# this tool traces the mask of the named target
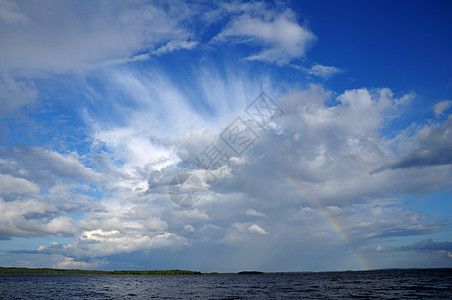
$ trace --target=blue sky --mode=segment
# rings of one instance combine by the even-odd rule
[[[452,46],[450,42],[452,5],[447,1],[286,1],[227,2],[169,1],[97,2],[87,1],[0,1],[0,266],[14,266],[103,269],[185,269],[227,272],[251,269],[270,271],[298,271],[353,270],[399,267],[452,267]],[[190,173],[199,178],[204,192],[195,206],[182,207],[174,204],[168,194],[168,183],[180,173]],[[230,155],[221,164],[209,166],[209,172],[195,161],[211,144]],[[239,122],[251,138],[241,151],[232,152],[224,142]],[[261,127],[252,112],[263,91],[276,114]]]

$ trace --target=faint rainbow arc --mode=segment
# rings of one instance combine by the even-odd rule
[[[326,221],[328,225],[339,238],[346,246],[353,255],[356,260],[362,269],[369,270],[370,268],[368,264],[363,257],[353,250],[351,246],[347,235],[343,229],[330,213],[329,213],[311,197],[307,197],[303,191],[289,176],[285,175],[280,171],[273,169],[273,174],[284,184],[288,186],[292,189],[304,199],[308,201],[312,205]]]

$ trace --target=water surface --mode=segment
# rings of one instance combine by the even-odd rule
[[[208,275],[174,276],[108,275],[12,275],[0,276],[0,299],[158,299],[298,299],[348,299],[352,298],[413,299],[423,299],[427,298],[442,299],[452,299],[452,269],[434,269],[430,270],[396,270],[348,272],[298,273],[246,275]]]

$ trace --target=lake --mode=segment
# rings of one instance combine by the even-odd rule
[[[452,269],[426,269],[422,270],[391,270],[347,272],[292,273],[276,274],[234,275],[187,275],[172,276],[108,275],[8,275],[0,276],[0,299],[7,299],[190,299],[308,299],[347,299],[351,298],[414,299],[428,298],[443,299],[452,299]]]

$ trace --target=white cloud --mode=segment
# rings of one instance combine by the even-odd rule
[[[163,233],[151,235],[142,234],[138,232],[131,231],[123,233],[116,230],[107,231],[99,230],[85,231],[80,234],[73,243],[52,245],[40,251],[51,254],[56,253],[71,257],[81,258],[90,257],[88,258],[103,257],[119,253],[128,253],[143,250],[148,250],[160,248],[180,248],[188,245],[188,241],[184,238],[172,233]]]
[[[145,229],[150,231],[157,232],[162,232],[166,230],[168,226],[166,222],[156,217],[153,217],[143,220],[144,226]]]
[[[191,225],[188,224],[184,226],[184,229],[189,232],[194,232],[194,227]]]
[[[75,232],[74,227],[74,223],[73,219],[66,216],[60,216],[56,218],[51,220],[46,226],[46,231],[49,233],[54,234],[65,233],[69,233],[74,234]]]
[[[184,90],[174,82],[165,71],[151,73],[147,72],[136,72],[115,71],[109,74],[112,86],[120,95],[125,95],[124,102],[115,103],[115,118],[101,116],[86,112],[85,119],[92,129],[93,149],[96,166],[99,172],[120,180],[108,180],[106,187],[117,195],[120,189],[123,196],[114,198],[121,199],[122,205],[130,202],[127,198],[144,196],[158,200],[162,207],[168,202],[167,185],[174,176],[182,171],[176,164],[197,164],[195,159],[209,143],[217,138],[216,132],[220,132],[237,112],[242,112],[247,103],[257,95],[261,84],[242,75],[231,74],[226,82],[215,68],[195,71],[193,80],[198,84]],[[195,99],[204,103],[195,107],[191,104],[191,88],[205,96]],[[216,111],[214,117],[196,108],[207,105]],[[229,169],[214,171],[218,178],[227,177]],[[202,180],[207,181],[205,170],[192,170]]]
[[[249,209],[246,211],[246,215],[255,216],[262,217],[266,217],[266,215],[253,209]]]
[[[1,149],[6,155],[0,162],[0,168],[12,177],[31,181],[41,168],[39,164],[31,168],[24,156],[35,157],[48,162],[48,172],[68,179],[79,178],[88,182],[102,177],[108,190],[98,207],[86,210],[83,219],[71,226],[81,232],[73,243],[59,244],[40,249],[40,253],[58,253],[82,262],[86,259],[166,247],[176,250],[202,240],[208,245],[225,243],[239,251],[265,245],[263,239],[271,238],[282,247],[297,248],[301,253],[308,250],[306,244],[314,250],[337,246],[340,241],[316,209],[316,205],[331,213],[353,244],[379,242],[392,237],[428,234],[440,230],[440,224],[426,221],[426,217],[412,212],[398,211],[378,202],[358,210],[363,214],[356,214],[356,207],[389,188],[393,191],[410,191],[413,187],[428,190],[434,185],[443,186],[445,182],[437,177],[446,178],[451,169],[446,166],[413,171],[388,170],[389,174],[369,174],[375,167],[397,156],[392,150],[394,141],[382,137],[376,133],[399,108],[400,99],[394,98],[390,90],[350,90],[337,97],[337,106],[324,105],[333,94],[313,85],[308,91],[285,96],[280,103],[285,113],[279,120],[280,131],[267,130],[237,163],[230,166],[231,176],[212,183],[196,209],[185,210],[174,207],[167,197],[166,185],[174,173],[181,171],[175,162],[183,164],[192,154],[202,150],[202,144],[215,136],[212,132],[190,129],[182,135],[154,140],[146,139],[144,134],[136,134],[138,125],[119,130],[107,129],[101,140],[114,151],[102,154],[108,158],[117,156],[124,164],[110,163],[109,167],[95,172],[84,166],[76,153],[61,155],[45,149]],[[25,231],[14,231],[1,223],[1,236],[38,236],[68,232],[70,219],[54,217],[62,207],[50,206],[41,210],[47,215],[54,209],[55,214],[37,228],[32,222]],[[168,149],[173,145],[176,158],[158,172],[142,165],[152,162],[157,155],[146,156],[146,152],[153,152],[146,145]],[[263,211],[268,215],[265,226],[271,229],[271,234],[257,224],[243,222],[246,216],[264,216]],[[275,177],[275,169],[303,192],[302,196]],[[49,191],[53,196],[64,193],[70,187],[51,183]],[[63,172],[56,164],[69,166],[74,172]],[[136,188],[141,181],[147,184],[148,190]],[[431,129],[426,137],[441,133]],[[298,241],[286,240],[287,235],[297,237]],[[194,231],[193,222],[200,225],[201,230]],[[398,143],[407,143],[406,139],[398,139]],[[14,225],[24,221],[16,218]],[[32,225],[40,231],[31,231]],[[139,148],[148,149],[140,153]]]
[[[317,64],[312,66],[309,73],[316,76],[323,77],[327,78],[332,76],[343,71],[338,68],[330,66],[326,66]]]
[[[248,14],[242,15],[231,20],[223,31],[213,39],[217,41],[223,41],[239,43],[254,43],[263,47],[262,51],[246,58],[249,60],[257,60],[282,64],[286,64],[295,59],[303,57],[309,45],[313,43],[316,39],[315,35],[309,30],[299,25],[292,11],[286,10],[284,13],[278,14],[269,19],[264,16],[258,16],[254,17]]]
[[[198,43],[199,42],[191,41],[179,41],[173,40],[169,42],[166,45],[161,47],[154,51],[153,50],[153,54],[160,55],[165,53],[174,51],[182,49],[186,49],[189,50],[194,48]]]
[[[56,178],[85,180],[91,183],[97,184],[104,183],[106,178],[103,174],[97,172],[81,163],[79,155],[73,152],[63,155],[58,152],[39,147],[22,146],[12,147],[0,147],[0,153],[4,159],[0,163],[0,170],[3,169],[3,173],[8,173],[16,177],[20,177],[33,182],[41,186],[47,187],[53,184]]]
[[[133,201],[129,199],[124,200],[111,198],[112,199],[105,199],[103,202],[102,210],[92,211],[85,214],[84,218],[78,222],[78,227],[88,233],[97,233],[97,231],[106,232],[124,233],[129,232],[134,232],[142,234],[164,232],[168,229],[168,224],[160,218],[152,216],[152,209],[145,205],[139,201]],[[133,191],[124,192],[126,198],[134,196]]]
[[[444,114],[444,112],[452,106],[452,101],[451,100],[447,100],[440,102],[436,104],[435,103],[434,110],[433,108],[436,117],[440,117],[439,116]]]
[[[214,182],[209,189],[219,193],[213,196],[217,204],[223,197],[229,195],[228,199],[245,199],[247,206],[253,205],[256,211],[273,207],[296,206],[306,207],[299,217],[304,217],[314,205],[319,205],[336,215],[342,212],[343,206],[361,203],[384,192],[390,194],[418,192],[435,190],[450,184],[450,166],[439,164],[426,169],[396,170],[383,174],[369,173],[374,169],[399,156],[394,150],[396,144],[406,144],[397,136],[390,139],[381,136],[378,132],[391,121],[392,116],[399,114],[410,95],[395,98],[389,89],[370,90],[366,89],[350,90],[336,97],[337,104],[333,106],[325,105],[331,102],[332,94],[314,85],[311,88],[296,95],[287,95],[280,101],[285,114],[277,121],[282,131],[267,131],[247,152],[243,163],[230,166],[231,177],[220,183],[228,189],[218,187]],[[436,145],[442,149],[449,144],[445,131],[449,123],[445,122],[441,128],[426,136],[424,145]],[[281,183],[272,174],[277,174],[290,184]],[[377,216],[379,208],[375,208],[372,212]],[[302,198],[315,201],[311,204]],[[215,220],[215,215],[208,214]],[[413,138],[421,137],[415,134]],[[436,157],[448,156],[444,154]]]
[[[66,257],[64,260],[53,266],[53,268],[64,269],[92,269],[101,267],[106,262],[100,261],[89,262],[81,261],[77,261],[73,259],[75,258],[70,257]]]
[[[5,73],[0,75],[0,118],[20,107],[26,105],[33,103],[37,97],[38,93],[32,82],[28,81],[18,80],[13,79]]]
[[[4,22],[9,23],[23,25],[28,25],[32,22],[31,21],[24,13],[22,13],[20,9],[14,1],[10,0],[0,0],[0,20]]]
[[[59,3],[53,2],[40,3],[28,2],[13,3],[8,1],[1,1],[2,11],[0,18],[9,22],[0,27],[0,42],[3,46],[0,61],[0,69],[18,72],[34,72],[38,71],[65,72],[93,67],[109,61],[133,57],[139,51],[161,47],[161,44],[173,41],[166,49],[160,48],[161,53],[179,48],[189,48],[195,46],[188,40],[192,34],[178,23],[191,15],[186,5],[181,5],[176,9],[166,9],[162,6],[145,3],[100,3],[82,2],[78,3],[70,2]],[[32,20],[34,26],[23,26]]]
[[[435,191],[451,184],[450,145],[450,121],[435,120],[423,126],[414,125],[396,136],[382,136],[383,131],[413,95],[408,94],[397,99],[389,88],[348,90],[339,95],[318,86],[284,95],[283,91],[292,89],[269,76],[246,73],[227,61],[228,67],[215,69],[207,56],[194,63],[194,71],[178,72],[186,68],[166,70],[151,61],[138,71],[132,71],[136,63],[177,50],[203,49],[199,38],[191,31],[195,16],[206,22],[201,31],[226,24],[208,46],[215,46],[225,43],[245,43],[256,52],[247,53],[247,59],[292,66],[293,61],[304,57],[309,46],[317,37],[307,28],[299,24],[294,13],[279,4],[272,10],[266,2],[243,3],[221,3],[215,9],[203,4],[182,4],[167,10],[163,5],[112,3],[95,4],[90,13],[83,9],[93,3],[45,3],[42,10],[35,10],[36,2],[4,2],[0,16],[0,41],[5,50],[0,60],[0,68],[4,73],[0,80],[0,114],[6,115],[22,106],[39,102],[36,76],[58,78],[55,73],[84,73],[61,80],[79,79],[84,82],[71,87],[89,95],[87,99],[76,97],[88,125],[84,155],[75,151],[60,153],[50,148],[29,146],[0,146],[0,240],[13,237],[76,236],[73,242],[37,247],[39,253],[66,255],[57,266],[88,268],[100,262],[84,259],[159,248],[177,249],[202,241],[202,247],[223,247],[225,242],[233,249],[216,260],[240,255],[243,261],[256,257],[256,249],[268,247],[259,258],[263,266],[273,263],[271,258],[320,253],[327,269],[332,261],[331,249],[342,249],[342,241],[328,225],[324,215],[334,218],[353,249],[363,245],[375,250],[393,237],[423,235],[441,231],[442,222],[430,221],[428,216],[398,208],[397,201],[382,200],[377,197],[393,197],[399,194]],[[207,180],[204,169],[193,170],[192,161],[263,89],[274,98],[285,111],[240,158],[234,158],[217,181]],[[175,174],[187,171],[195,173],[206,183],[206,190],[196,208],[182,209],[172,204],[167,195],[167,184]],[[315,63],[311,68],[301,68],[306,74],[327,78],[343,70]],[[436,117],[445,115],[451,104],[446,100],[434,106]],[[348,251],[333,256],[342,262],[353,259]],[[267,217],[264,224],[246,223],[253,217]],[[193,11],[193,7],[207,7],[208,13]],[[42,100],[54,95],[43,94]],[[382,166],[381,172],[370,172]],[[64,11],[66,20],[59,19]],[[271,234],[261,227],[270,228]]]
[[[132,224],[132,212],[141,214],[145,208],[155,213],[158,204],[168,223],[168,227],[160,226],[163,230],[178,227],[182,235],[193,231],[188,222],[208,222],[218,230],[208,230],[206,225],[191,238],[175,245],[185,245],[199,238],[209,236],[206,240],[251,248],[251,237],[269,236],[266,230],[256,224],[243,222],[243,211],[246,215],[261,216],[261,211],[269,212],[268,225],[281,236],[287,236],[304,226],[307,232],[305,240],[314,239],[316,245],[322,245],[326,241],[337,243],[336,237],[314,206],[321,206],[339,221],[354,243],[367,239],[380,241],[395,235],[405,236],[431,233],[438,230],[439,224],[425,222],[425,217],[408,212],[397,212],[381,205],[366,208],[367,214],[355,216],[354,207],[390,188],[394,192],[410,191],[412,182],[416,182],[416,188],[429,190],[433,184],[441,186],[445,184],[425,174],[445,174],[451,170],[446,167],[439,169],[420,170],[416,172],[392,171],[390,175],[369,174],[375,167],[398,155],[393,152],[392,140],[385,139],[377,133],[393,115],[397,114],[409,95],[395,98],[389,89],[363,89],[347,91],[337,97],[335,107],[324,104],[332,98],[332,93],[313,85],[309,90],[285,96],[280,103],[286,113],[278,120],[281,131],[270,130],[264,133],[241,159],[241,163],[230,165],[231,176],[212,183],[196,209],[186,210],[175,208],[168,200],[165,185],[179,167],[173,165],[177,160],[182,165],[194,154],[202,150],[202,144],[207,143],[214,133],[189,129],[182,135],[175,135],[169,139],[161,138],[158,143],[175,146],[174,151],[178,158],[155,174],[149,169],[138,167],[143,163],[138,161],[126,169],[130,172],[121,181],[140,179],[145,181],[149,187],[148,194],[141,196],[134,186],[121,183],[109,184],[112,189],[121,187],[112,199],[104,199],[103,204],[108,213],[96,215],[96,222],[89,223],[88,216],[80,223],[86,231],[103,230],[96,238],[103,244],[108,244],[115,250],[111,252],[99,245],[82,251],[85,244],[95,239],[79,239],[67,253],[60,247],[58,251],[72,257],[93,257],[143,249],[156,233],[150,234],[143,231],[144,222],[138,221]],[[274,167],[281,172],[303,191],[303,195],[315,203],[308,203],[272,175]],[[130,162],[141,154],[120,155]],[[114,170],[125,171],[124,165],[111,165]],[[103,140],[114,146],[116,142],[105,135]],[[126,247],[130,239],[143,241]],[[132,125],[124,136],[137,131]],[[145,206],[144,201],[154,201],[153,205]],[[124,146],[113,148],[118,154]],[[356,226],[348,226],[350,218]],[[280,240],[281,245],[287,245],[288,241]],[[402,216],[400,222],[395,221],[397,216]],[[121,140],[117,145],[127,145]],[[118,244],[112,243],[113,238],[117,240]],[[402,182],[408,178],[409,184]]]
[[[313,76],[321,77],[327,79],[335,75],[343,72],[344,71],[336,67],[330,66],[326,66],[318,64],[314,64],[311,68],[306,68],[294,65],[291,65],[294,67],[301,70],[310,75],[315,75]]]
[[[217,241],[222,244],[227,244],[231,246],[239,246],[245,248],[250,247],[254,247],[258,245],[264,246],[265,240],[260,237],[269,234],[261,227],[259,225],[247,222],[234,222],[225,230],[219,231],[218,234],[224,234],[224,237],[220,239],[216,238]],[[228,218],[234,219],[232,215]]]
[[[75,230],[72,219],[66,216],[60,216],[53,218],[50,217],[55,214],[60,214],[64,213],[64,205],[57,205],[53,203],[46,203],[34,199],[28,200],[19,200],[6,202],[0,197],[0,214],[3,218],[0,218],[0,239],[7,239],[13,236],[25,237],[36,236],[56,235],[71,236],[75,235]]]
[[[250,231],[252,233],[257,233],[263,235],[267,234],[267,232],[262,228],[256,224],[254,224],[248,227],[248,231]]]
[[[377,168],[372,171],[373,174],[389,169],[398,169],[415,168],[433,166],[443,166],[452,164],[452,116],[450,116],[444,123],[421,126],[415,130],[413,135],[407,136],[407,132],[403,132],[393,139],[397,143],[401,143],[397,146],[403,150],[398,158],[390,162],[386,162],[384,166]]]
[[[171,149],[166,148],[165,146],[154,143],[143,133],[135,131],[134,128],[118,128],[97,132],[95,136],[95,143],[104,144],[114,153],[114,159],[122,162],[124,171],[131,173],[137,168],[142,167],[146,167],[159,170],[173,163],[177,162],[177,157],[172,154]]]
[[[0,192],[4,198],[0,198],[0,210],[2,217],[0,221],[0,239],[7,239],[13,236],[27,237],[32,236],[45,236],[49,235],[62,236],[74,236],[76,229],[74,220],[70,217],[70,213],[80,211],[88,212],[96,206],[90,202],[94,199],[90,194],[95,191],[97,184],[106,183],[106,176],[86,167],[80,162],[81,158],[75,153],[63,154],[39,147],[22,146],[13,147],[0,147],[1,156],[0,163]]]
[[[0,194],[3,193],[8,193],[25,194],[36,193],[39,191],[39,187],[35,184],[34,183],[22,178],[19,178],[8,175],[0,174]]]
[[[326,208],[330,213],[335,214],[342,212],[340,211],[342,210],[338,207],[333,205],[328,205],[330,206],[326,206]]]
[[[172,211],[172,215],[176,218],[186,220],[205,220],[205,221],[209,220],[209,216],[203,211],[201,211],[195,208],[196,209],[184,210],[174,210]]]
[[[85,114],[86,121],[93,130],[94,148],[105,148],[109,151],[102,153],[103,165],[106,172],[116,172],[129,179],[131,184],[146,190],[147,177],[152,170],[159,170],[177,163],[179,159],[175,152],[174,146],[175,140],[166,140],[170,137],[183,134],[187,128],[204,126],[205,122],[195,110],[188,105],[189,101],[183,91],[162,74],[158,75],[147,73],[112,72],[111,83],[119,94],[125,95],[125,103],[119,103],[115,105],[114,114],[118,117],[99,121],[104,116]],[[129,105],[137,106],[137,110],[130,110]],[[124,111],[129,111],[125,115]]]

